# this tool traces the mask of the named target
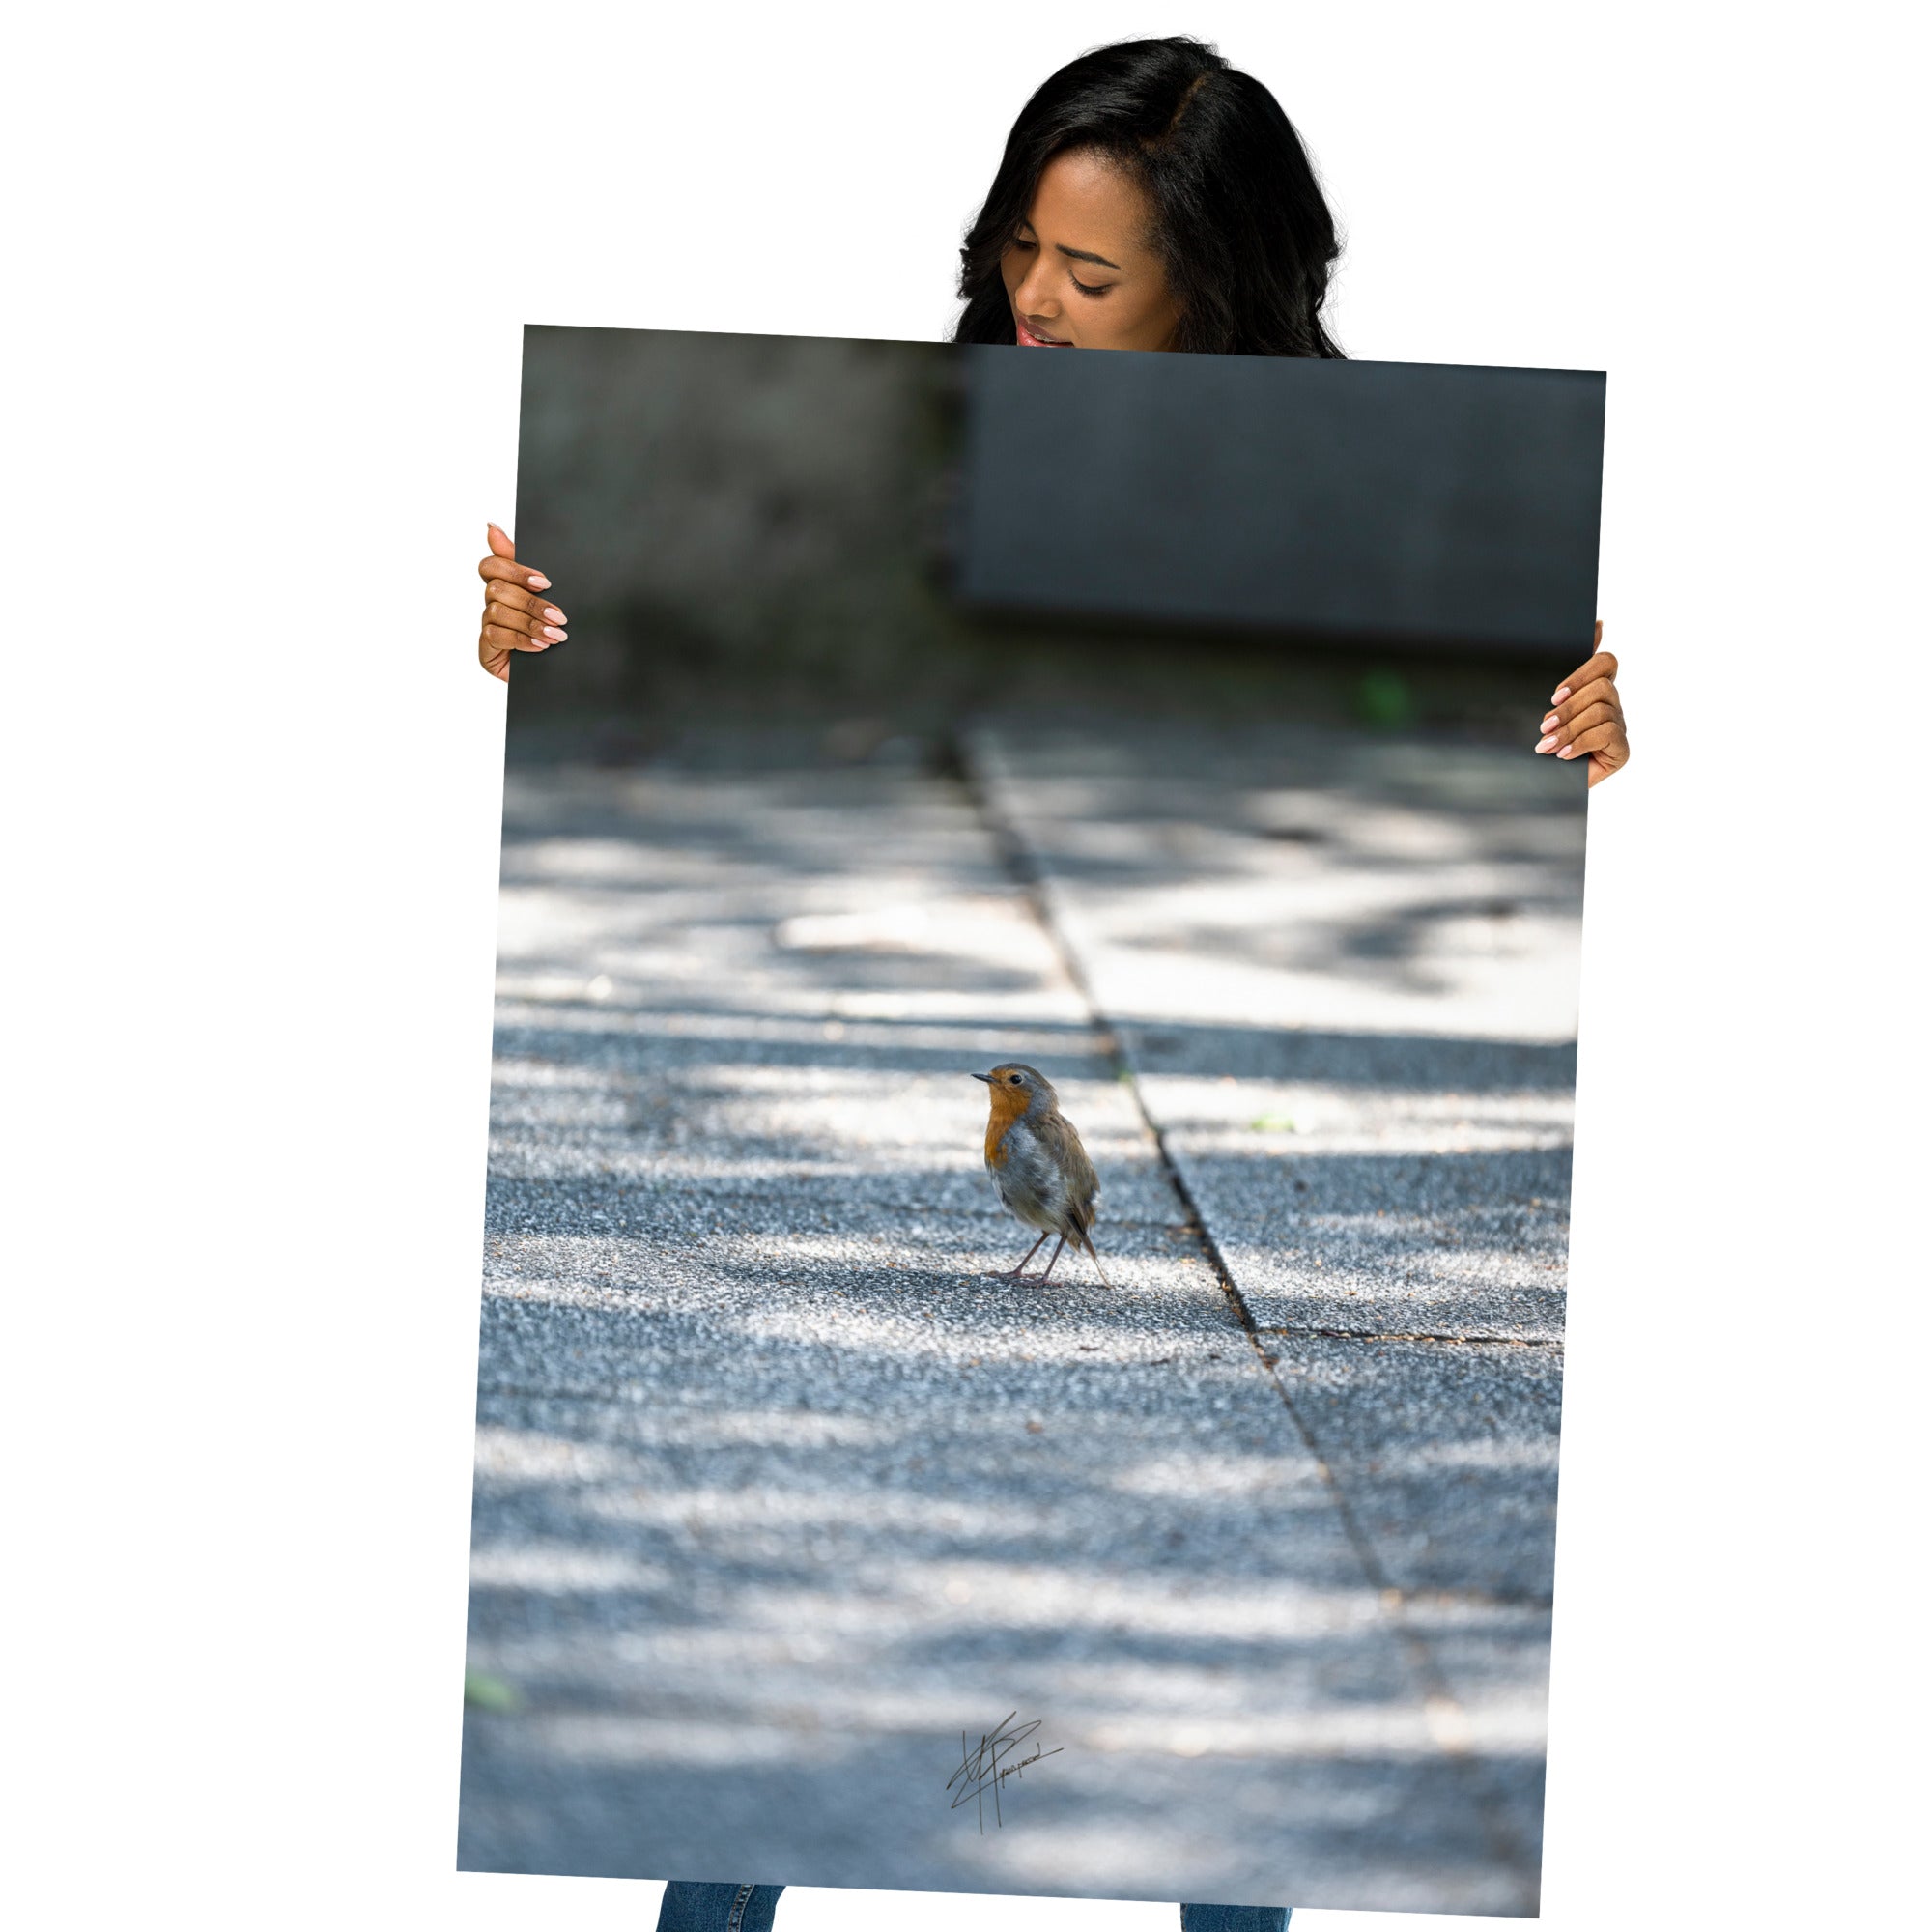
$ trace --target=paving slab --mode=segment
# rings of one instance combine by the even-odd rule
[[[1548,1347],[1329,1338],[1292,1332],[1264,1334],[1294,1408],[1338,1482],[1357,1526],[1370,1542],[1379,1573],[1405,1593],[1547,1607],[1551,1601],[1561,1393],[1560,1352]]]
[[[1456,1709],[1498,1830],[1534,1863],[1540,1833],[1567,1247],[1583,817],[1577,776],[1506,751],[1369,744],[1346,734],[1196,727],[1169,721],[1149,731],[997,720],[969,740],[969,763],[989,810],[1035,878],[1051,924],[1135,1075],[1138,1093],[1365,1545]]]
[[[1318,1129],[1291,1136],[1232,1120],[1218,1130],[1204,1124],[1208,1109],[1156,1081],[1148,1083],[1149,1102],[1162,1121],[1185,1122],[1166,1134],[1188,1189],[1260,1326],[1325,1333],[1559,1343],[1563,1336],[1571,1154],[1569,1147],[1482,1147],[1456,1133],[1412,1132],[1405,1145],[1350,1151]],[[1233,1117],[1271,1103],[1264,1091],[1231,1096],[1224,1106]]]

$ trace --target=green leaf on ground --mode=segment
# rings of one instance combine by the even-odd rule
[[[1355,695],[1355,709],[1359,721],[1374,727],[1399,729],[1413,724],[1417,714],[1417,706],[1407,682],[1400,673],[1384,669],[1376,669],[1365,673],[1358,682]]]
[[[495,1712],[506,1712],[516,1709],[521,1701],[516,1690],[505,1681],[477,1670],[466,1669],[464,1684],[464,1700],[467,1707]]]
[[[1251,1122],[1251,1131],[1292,1133],[1298,1131],[1294,1122],[1291,1117],[1279,1114],[1270,1114],[1259,1117]]]

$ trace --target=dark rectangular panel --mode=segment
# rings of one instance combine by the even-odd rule
[[[954,585],[962,602],[993,608],[1585,651],[1594,625],[1605,383],[1601,373],[1210,355],[985,349],[964,351],[968,419]]]

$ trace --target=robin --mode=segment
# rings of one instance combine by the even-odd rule
[[[984,1142],[985,1164],[1003,1206],[1024,1224],[1043,1231],[1017,1267],[1002,1273],[1002,1278],[1018,1280],[1049,1233],[1061,1237],[1040,1280],[1045,1281],[1069,1237],[1093,1258],[1103,1285],[1110,1287],[1089,1235],[1099,1190],[1096,1174],[1074,1126],[1061,1113],[1055,1088],[1036,1067],[1010,1062],[972,1076],[989,1084],[990,1115]]]

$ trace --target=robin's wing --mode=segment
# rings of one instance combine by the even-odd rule
[[[1083,1235],[1093,1220],[1099,1190],[1097,1175],[1075,1127],[1057,1112],[1039,1123],[1038,1132],[1049,1143],[1066,1183],[1068,1211]]]

